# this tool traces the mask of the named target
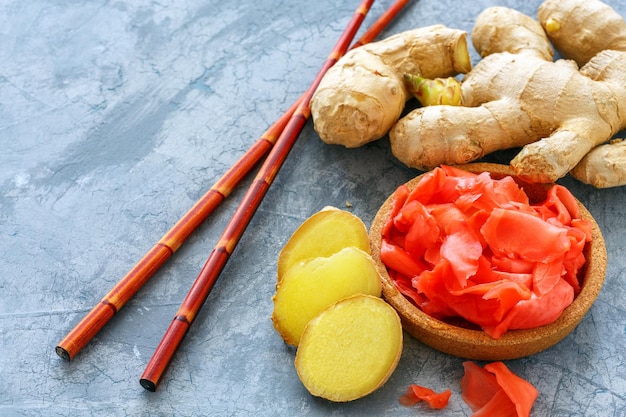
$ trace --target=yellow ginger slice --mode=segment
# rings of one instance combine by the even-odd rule
[[[341,300],[330,306],[309,322],[302,336],[301,342],[296,354],[295,365],[301,381],[311,394],[336,402],[345,402],[360,398],[376,390],[386,382],[397,366],[402,350],[402,326],[396,311],[381,298],[359,294]]]
[[[360,249],[353,247],[347,247],[328,257],[320,257],[308,259],[294,265],[285,274],[282,280],[278,283],[276,293],[273,298],[274,304],[272,319],[274,326],[286,343],[297,346],[307,323],[329,305],[343,298],[359,293],[380,297],[382,289],[381,279],[374,262],[370,255]]]
[[[280,252],[277,263],[278,267],[277,279],[280,283],[285,272],[295,264],[306,259],[320,257],[327,257],[346,247],[353,246],[369,253],[370,249],[367,229],[362,220],[352,213],[329,206],[314,214],[303,222],[293,234]]]

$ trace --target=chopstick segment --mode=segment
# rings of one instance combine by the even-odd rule
[[[372,42],[389,24],[402,10],[411,0],[396,0],[363,34],[349,49],[354,49],[368,43]]]
[[[142,258],[63,339],[54,349],[62,359],[71,360],[137,292],[188,238],[197,228],[251,171],[273,146],[305,95],[303,94],[251,147],[192,207]],[[397,0],[362,36],[350,49],[372,42],[388,24],[410,1],[408,0]]]
[[[179,248],[197,228],[219,205],[268,152],[274,144],[298,106],[299,100],[287,110],[209,190],[180,219],[142,258],[67,335],[55,348],[56,353],[61,357],[70,361],[134,295]]]
[[[296,110],[276,142],[235,212],[184,300],[153,355],[140,379],[140,385],[150,392],[156,390],[174,354],[203,304],[249,223],[310,116],[310,100],[326,71],[344,54],[370,8],[374,0],[363,0],[309,88],[300,102]]]

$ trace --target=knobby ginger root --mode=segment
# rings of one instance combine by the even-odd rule
[[[478,16],[472,35],[473,45],[485,58],[468,73],[461,85],[463,107],[439,106],[428,106],[413,111],[398,122],[390,132],[390,141],[393,154],[402,162],[411,167],[427,170],[442,164],[465,164],[497,150],[522,146],[532,141],[529,137],[532,123],[530,115],[524,112],[519,100],[536,68],[552,60],[552,51],[548,40],[538,22],[519,12],[501,7],[487,9]],[[544,66],[543,71],[550,73],[553,69]],[[519,45],[529,45],[532,47],[520,49]],[[535,129],[542,127],[539,123],[535,123]],[[545,127],[542,133],[548,134],[549,130]],[[514,53],[507,52],[507,48],[511,49]],[[519,54],[525,55],[521,60]]]
[[[626,22],[614,9],[598,0],[545,0],[538,9],[538,18],[553,45],[564,57],[575,60],[581,67],[601,51],[610,49],[615,50],[626,50]]]
[[[572,176],[583,182],[590,184],[598,188],[605,188],[626,185],[626,141],[622,140],[615,140],[607,144],[598,146],[591,150],[575,168],[571,172]]]
[[[295,364],[297,372],[303,384],[311,394],[336,402],[343,402],[358,399],[376,390],[386,382],[397,366],[402,350],[402,326],[397,312],[381,298],[359,294],[341,300],[330,306],[308,323],[303,334],[296,355]]]
[[[585,65],[593,57],[606,49],[626,51],[626,22],[615,10],[600,1],[594,0],[545,0],[538,9],[538,17],[550,40],[557,50],[566,58],[574,59],[579,65]],[[592,149],[570,173],[579,180],[599,188],[605,188],[626,185],[626,147],[622,141],[614,140]],[[585,71],[590,72],[589,65]],[[586,74],[592,78],[592,74]]]
[[[349,147],[357,147],[384,136],[399,118],[407,100],[411,97],[403,78],[405,74],[413,74],[428,78],[441,78],[467,72],[472,68],[468,52],[465,32],[436,25],[404,32],[380,41],[364,45],[347,53],[327,72],[311,101],[311,112],[315,129],[323,141],[330,144],[339,144]]]
[[[560,60],[552,63],[549,42],[539,23],[515,10],[500,7],[485,10],[477,19],[472,38],[476,50],[484,57],[462,81],[462,107],[434,106],[417,109],[398,122],[389,133],[393,154],[406,165],[424,170],[443,164],[464,164],[497,150],[523,146],[522,151],[510,162],[517,176],[531,182],[552,182],[568,173],[591,149],[607,140],[626,126],[626,88],[625,77],[626,53],[614,51],[596,55],[579,71],[574,61]]]
[[[472,34],[472,43],[483,58],[489,55],[504,52],[515,54],[531,54],[550,62],[553,58],[553,50],[540,24],[530,17],[522,13],[503,7],[492,7],[486,9],[478,16]]]
[[[563,167],[562,176],[568,171],[581,181],[589,183],[599,188],[603,188],[626,184],[625,166],[619,162],[626,160],[626,148],[620,146],[608,151],[604,148],[616,146],[611,144],[602,145],[615,134],[626,127],[626,57],[626,51],[605,50],[597,54],[580,69],[580,73],[586,78],[592,80],[591,93],[597,106],[588,108],[588,113],[577,118],[573,117],[566,121],[548,138],[529,144],[510,162],[516,172],[527,169],[528,165],[533,164],[540,170],[547,161],[554,161],[552,165]],[[584,158],[593,149],[597,155],[603,154],[610,157],[603,159],[596,157]],[[582,162],[583,166],[577,166]],[[596,110],[597,114],[591,113]]]

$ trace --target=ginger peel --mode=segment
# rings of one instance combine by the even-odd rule
[[[348,147],[357,147],[384,136],[401,115],[406,102],[411,96],[404,81],[404,74],[415,74],[427,78],[444,78],[469,71],[471,67],[465,32],[440,25],[435,25],[403,32],[380,41],[364,45],[349,52],[340,59],[325,75],[311,101],[311,112],[315,129],[323,141],[330,144],[339,144]]]

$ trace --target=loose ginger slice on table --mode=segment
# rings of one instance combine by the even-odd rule
[[[369,254],[355,247],[348,247],[328,257],[319,257],[307,259],[292,266],[284,275],[282,280],[278,283],[276,293],[273,298],[274,308],[271,318],[274,326],[286,343],[298,346],[303,331],[308,322],[329,305],[343,298],[359,293],[380,297],[382,290],[382,283],[374,262]]]
[[[360,398],[376,390],[386,382],[397,366],[402,350],[402,326],[398,315],[394,309],[381,298],[359,294],[341,300],[325,309],[306,326],[296,355],[295,364],[297,372],[303,384],[311,394],[336,402],[345,402]]]
[[[347,211],[328,206],[306,219],[292,235],[279,254],[277,265],[277,278],[279,283],[287,270],[300,261],[311,258],[322,257],[327,257],[346,247],[352,246],[369,253],[369,240],[366,226],[360,218]]]

